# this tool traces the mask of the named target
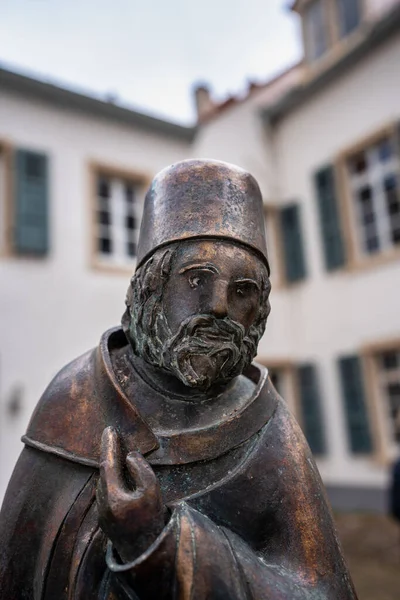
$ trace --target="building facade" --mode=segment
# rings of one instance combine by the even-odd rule
[[[398,1],[307,0],[294,2],[293,9],[301,18],[305,52],[304,60],[265,85],[250,85],[246,97],[217,104],[204,86],[196,91],[199,120],[196,128],[181,127],[4,71],[0,72],[0,224],[0,305],[1,489],[5,487],[22,444],[18,440],[43,389],[61,366],[96,343],[104,330],[118,322],[123,310],[124,294],[134,267],[135,248],[144,190],[152,176],[164,166],[182,158],[207,156],[238,164],[255,174],[263,192],[272,277],[272,314],[257,359],[267,365],[278,390],[287,401],[304,429],[333,502],[337,507],[384,509],[389,465],[397,453],[400,436],[400,124],[400,7]]]

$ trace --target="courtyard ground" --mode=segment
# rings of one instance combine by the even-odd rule
[[[345,514],[340,513],[335,515],[339,534],[350,571],[360,600],[400,600],[400,527],[394,521],[383,515],[376,515],[360,513]]]

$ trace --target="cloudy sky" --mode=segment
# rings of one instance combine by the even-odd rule
[[[295,15],[287,10],[288,0],[162,0],[0,0],[0,65],[29,74],[87,93],[104,97],[108,94],[115,96],[119,103],[188,124],[195,117],[191,90],[193,83],[201,81],[209,84],[216,98],[222,99],[231,93],[240,93],[245,89],[247,80],[264,81],[300,58],[301,52],[299,25]]]

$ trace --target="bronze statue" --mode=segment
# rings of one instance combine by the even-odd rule
[[[23,439],[25,447],[14,471],[1,512],[0,597],[5,600],[121,599],[240,600],[352,599],[356,597],[339,545],[322,483],[312,456],[299,427],[270,382],[267,369],[252,362],[268,316],[270,286],[260,189],[252,176],[238,167],[211,160],[188,160],[173,165],[156,176],[146,197],[138,250],[137,268],[129,288],[121,327],[105,332],[98,347],[70,363],[56,376],[42,396]]]

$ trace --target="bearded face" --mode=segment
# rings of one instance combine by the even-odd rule
[[[242,373],[256,355],[258,342],[264,331],[269,308],[268,298],[269,284],[265,268],[258,258],[246,249],[223,242],[216,243],[207,241],[180,244],[163,251],[157,251],[132,280],[127,299],[127,310],[123,318],[123,327],[135,353],[149,363],[172,374],[189,387],[205,391],[215,384],[225,384]]]

